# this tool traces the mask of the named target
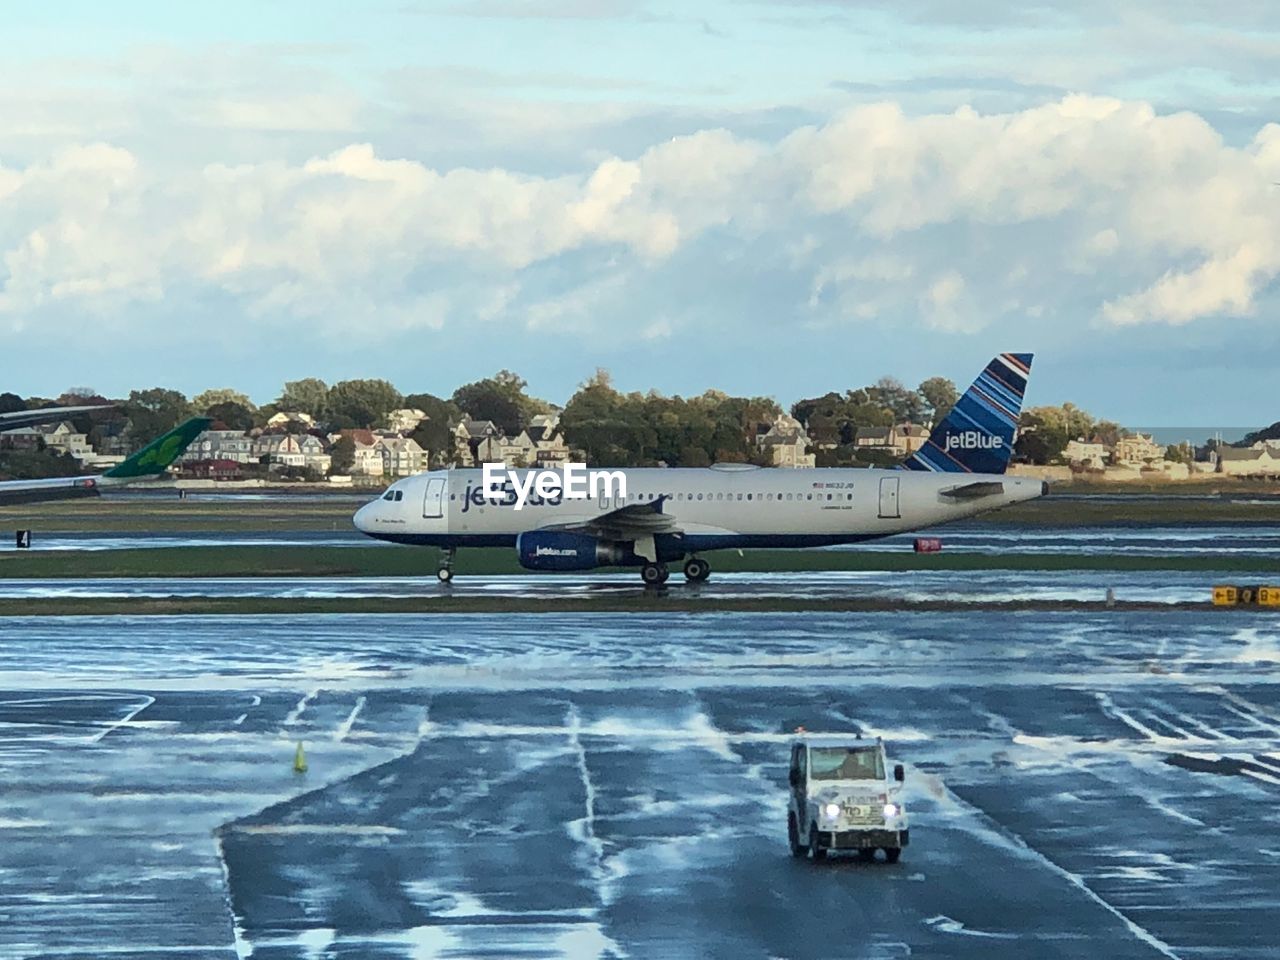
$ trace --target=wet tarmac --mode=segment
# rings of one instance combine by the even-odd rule
[[[0,625],[0,957],[527,958],[1272,958],[1278,953],[1274,916],[1280,901],[1280,683],[1280,623],[1274,615],[1146,614],[825,614],[533,615],[11,618]],[[899,865],[793,861],[784,836],[787,732],[798,726],[884,736],[907,770],[913,841]],[[308,772],[291,769],[298,741],[307,747]]]
[[[728,599],[811,599],[817,608],[825,601],[867,599],[987,604],[1020,601],[1105,601],[1109,588],[1117,601],[1172,604],[1210,601],[1213,583],[1272,583],[1280,579],[1275,569],[1260,568],[1257,572],[1087,571],[918,570],[914,571],[817,571],[786,573],[716,573],[704,584],[690,585],[677,573],[662,590],[667,596],[712,602]],[[561,598],[611,601],[654,594],[633,571],[574,574],[461,575],[445,588],[428,569],[422,577],[296,577],[0,579],[0,599],[56,600],[62,598],[385,598],[441,596],[554,601]]]
[[[865,552],[909,552],[917,535],[941,538],[945,551],[1000,555],[1132,556],[1139,557],[1178,556],[1208,552],[1225,557],[1255,557],[1262,561],[1280,561],[1280,528],[1274,525],[1214,524],[1166,526],[1139,525],[1075,526],[959,524],[892,537],[883,540],[831,549]],[[379,545],[389,549],[406,549],[373,541],[344,524],[331,531],[265,531],[171,534],[148,532],[92,533],[36,533],[31,548],[37,551],[83,550],[88,551],[152,548],[237,546],[364,547]],[[0,541],[0,552],[16,550],[11,540]]]

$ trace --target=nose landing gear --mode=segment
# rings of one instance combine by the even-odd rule
[[[440,565],[437,571],[437,576],[442,585],[449,585],[453,577],[453,564],[456,554],[456,549],[450,548],[445,550],[441,558]]]

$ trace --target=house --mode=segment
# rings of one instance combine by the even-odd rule
[[[500,462],[510,466],[536,466],[546,468],[562,467],[570,458],[571,452],[560,429],[558,413],[534,415],[527,427],[514,436],[504,436],[492,421],[465,420],[454,426],[455,460],[461,466],[470,466],[490,462]]]
[[[331,466],[332,459],[325,441],[314,434],[305,434],[296,437],[297,443],[303,458],[303,465],[306,469],[321,473],[327,473]]]
[[[1166,448],[1155,443],[1152,436],[1140,434],[1124,437],[1118,440],[1112,452],[1113,463],[1120,464],[1139,465],[1147,463],[1152,463],[1164,460]]]
[[[861,449],[877,450],[903,458],[921,448],[928,439],[928,434],[924,427],[908,422],[886,427],[859,427],[855,433],[854,440],[855,447]]]
[[[253,452],[256,459],[274,469],[286,467],[301,468],[305,467],[305,460],[298,437],[292,434],[264,433],[253,440]]]
[[[1271,447],[1256,447],[1243,449],[1230,447],[1224,447],[1218,450],[1218,469],[1220,473],[1232,476],[1261,477],[1280,477],[1280,455],[1273,454]]]
[[[501,459],[500,432],[495,424],[490,420],[476,421],[468,419],[459,422],[454,428],[455,458],[458,465],[469,466],[484,462],[495,462]]]
[[[897,444],[901,449],[903,456],[909,456],[924,446],[929,436],[929,431],[926,427],[909,422],[905,422],[894,426]]]
[[[243,431],[224,429],[210,429],[199,434],[180,459],[179,463],[191,463],[212,460],[227,460],[242,464],[254,463],[259,461],[254,452],[254,440]]]
[[[0,449],[25,450],[38,449],[44,439],[42,432],[34,427],[26,427],[0,432]]]
[[[422,472],[426,467],[427,453],[414,439],[396,436],[382,436],[376,442],[375,449],[380,455],[382,463],[381,475],[393,477],[406,477]]]
[[[816,464],[816,455],[809,453],[810,441],[808,436],[800,422],[794,418],[784,414],[771,424],[769,430],[757,437],[757,447],[768,456],[771,466],[794,468],[813,468]]]
[[[382,450],[374,444],[367,445],[357,441],[355,445],[351,475],[355,476],[376,477],[384,477],[386,467]]]
[[[1104,444],[1097,438],[1087,441],[1081,438],[1069,441],[1063,452],[1063,457],[1069,464],[1091,470],[1100,470],[1105,468],[1108,451]]]
[[[185,478],[223,481],[242,480],[242,468],[240,462],[228,459],[208,459],[185,462],[181,465],[180,475]]]
[[[570,451],[560,426],[558,414],[541,414],[533,417],[529,425],[524,432],[528,436],[534,447],[533,463],[542,468],[561,468],[570,458]]]
[[[95,454],[88,442],[86,434],[76,432],[70,423],[64,421],[56,424],[46,424],[37,428],[41,434],[47,448],[69,454],[81,462],[94,458]]]
[[[499,438],[499,457],[504,464],[515,467],[524,467],[533,465],[536,458],[536,446],[527,430],[523,430],[514,438],[503,437]]]
[[[388,429],[394,433],[403,434],[412,433],[427,416],[424,411],[414,408],[404,408],[391,411],[387,417]]]

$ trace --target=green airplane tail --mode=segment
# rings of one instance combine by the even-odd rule
[[[106,472],[103,477],[114,479],[133,479],[161,474],[182,454],[194,439],[208,428],[212,420],[206,417],[196,417],[188,420],[155,440],[117,466]]]

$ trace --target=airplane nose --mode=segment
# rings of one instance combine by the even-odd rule
[[[372,504],[366,504],[357,510],[353,518],[354,525],[357,530],[363,533],[368,533],[370,528],[371,520],[370,515]]]

